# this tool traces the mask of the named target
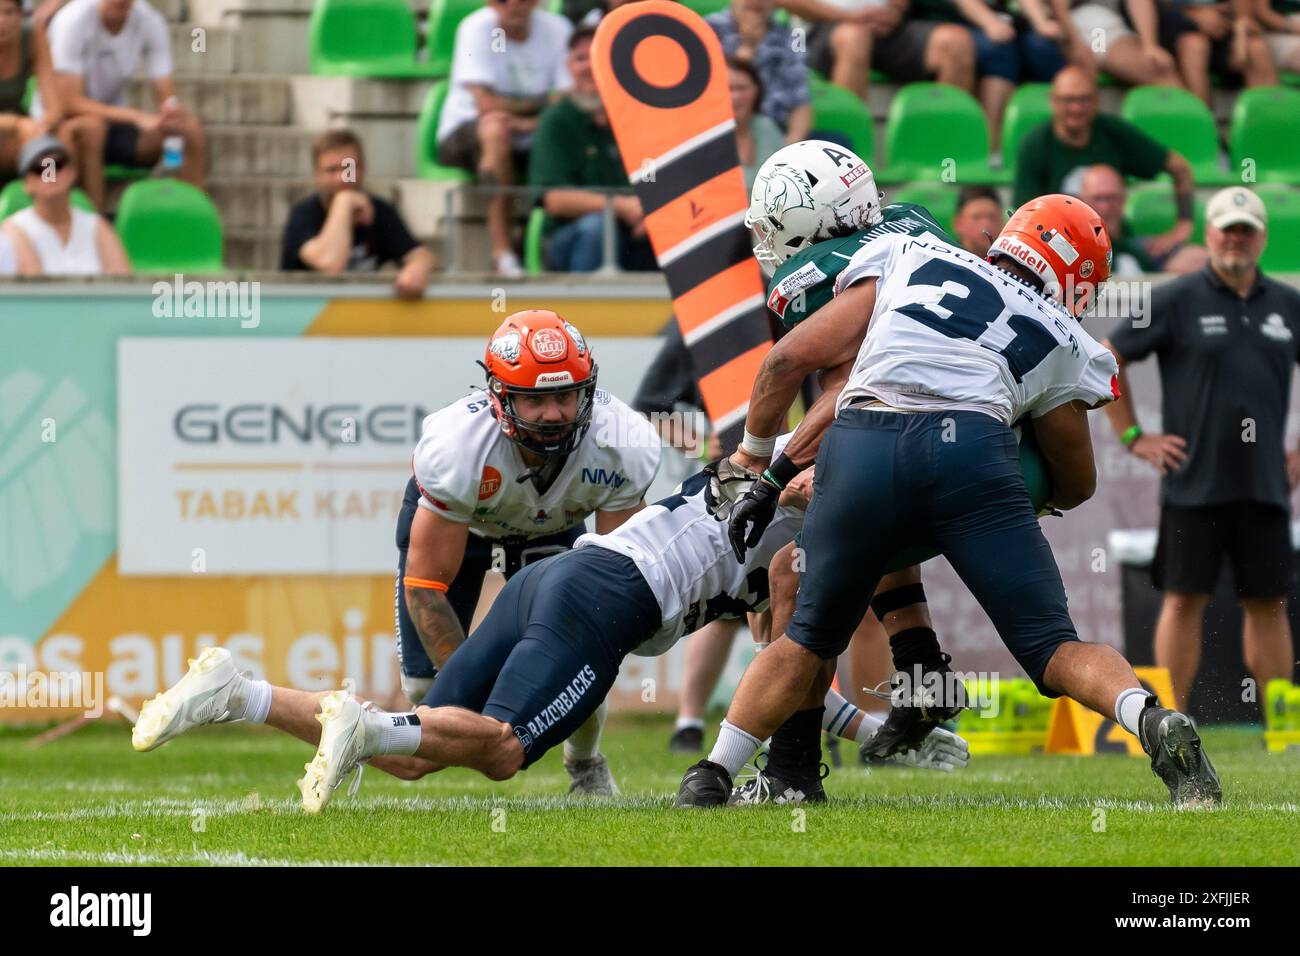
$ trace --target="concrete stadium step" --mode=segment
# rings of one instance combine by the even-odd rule
[[[255,176],[301,176],[309,174],[311,169],[311,145],[316,133],[300,127],[246,126],[227,124],[210,124],[206,126],[211,156],[210,175],[214,177]]]
[[[272,271],[279,268],[280,256],[281,230],[275,229],[224,228],[224,263],[229,270],[241,270]]]
[[[234,73],[240,71],[240,53],[246,41],[245,36],[231,28],[196,25],[188,23],[171,23],[170,28],[171,48],[175,72],[179,76],[194,74],[206,75]],[[307,42],[305,33],[301,42]]]
[[[181,75],[175,79],[177,95],[188,108],[195,110],[205,124],[287,126],[293,118],[290,79],[281,76],[241,74],[216,77]],[[132,105],[151,108],[154,102],[152,85],[146,78],[133,79],[129,92]]]
[[[199,26],[229,28],[240,33],[239,62],[242,70],[250,72],[276,72],[288,74],[305,74],[309,72],[308,40],[308,24],[313,0],[187,0],[188,17]]]
[[[308,175],[293,177],[214,177],[207,181],[207,192],[221,213],[223,223],[227,228],[242,229],[282,229],[287,220],[290,208],[301,199],[315,192],[315,186]],[[366,188],[369,193],[397,203],[400,190],[398,181],[390,179],[367,179]]]
[[[430,80],[393,80],[324,76],[292,76],[290,81],[295,122],[311,128],[323,128],[333,125],[352,125],[353,121],[374,118],[415,123],[432,84]]]
[[[187,0],[148,0],[151,6],[160,12],[168,21],[182,21],[188,16],[188,5]]]

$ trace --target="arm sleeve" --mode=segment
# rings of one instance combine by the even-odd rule
[[[1135,315],[1121,320],[1111,332],[1109,340],[1121,357],[1127,362],[1140,361],[1153,353],[1159,353],[1167,347],[1169,332],[1169,313],[1174,306],[1170,287],[1179,285],[1175,282],[1157,288],[1152,295],[1145,315]]]
[[[484,25],[489,22],[472,14],[459,23],[454,42],[451,82],[465,85],[474,84],[493,87],[496,78],[492,70],[493,54],[491,47],[491,30]]]
[[[394,205],[371,196],[375,211],[375,228],[373,232],[378,241],[378,256],[380,263],[390,261],[398,263],[413,249],[420,243],[413,237]]]
[[[84,39],[79,20],[73,20],[66,14],[61,17],[57,15],[49,21],[47,30],[52,69],[56,72],[75,75],[84,75],[86,67],[84,55]]]
[[[569,40],[573,30],[572,25],[566,20],[560,19],[557,23],[556,29],[555,54],[555,63],[550,88],[552,92],[569,90],[573,84],[573,80],[567,66],[567,51]]]
[[[444,518],[459,523],[470,523],[477,503],[478,475],[471,472],[467,455],[460,454],[456,442],[438,441],[436,437],[426,434],[417,445],[413,458],[413,470],[420,493],[419,506],[432,511]]]
[[[152,15],[148,17],[148,35],[145,53],[145,67],[147,75],[152,79],[160,79],[171,75],[174,71],[171,51],[169,30],[165,18],[156,11],[151,11]]]
[[[1030,411],[1031,417],[1037,418],[1071,401],[1081,401],[1090,409],[1095,409],[1118,398],[1118,365],[1108,349],[1099,346],[1084,366],[1076,382],[1072,385],[1063,386],[1049,390]]]

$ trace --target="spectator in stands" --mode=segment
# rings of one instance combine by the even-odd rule
[[[1050,0],[1055,17],[1062,26],[1064,34],[1064,51],[1069,61],[1093,73],[1104,71],[1126,85],[1154,84],[1180,86],[1180,78],[1173,56],[1161,46],[1155,0],[1122,0],[1126,16],[1121,13],[1121,0]]]
[[[24,23],[22,6],[19,0],[0,0],[0,77],[0,125],[0,173],[7,175],[16,170],[18,152],[22,144],[44,132],[43,128],[27,116],[23,103],[29,79],[34,75],[41,75],[47,80],[47,95],[50,89],[48,82],[50,76],[48,54],[43,35],[33,29],[29,23]]]
[[[130,273],[129,260],[119,239],[107,221],[98,215],[73,207],[69,199],[77,177],[66,146],[55,137],[44,135],[30,141],[20,151],[18,167],[32,205],[8,217],[2,227],[15,252],[20,275],[72,276],[125,275]]]
[[[47,27],[56,90],[65,116],[81,118],[86,130],[77,139],[78,160],[83,176],[82,186],[97,206],[102,205],[104,194],[103,164],[152,168],[162,156],[165,138],[181,136],[183,153],[177,176],[202,188],[207,167],[207,144],[202,125],[176,98],[168,27],[164,17],[144,0],[71,0],[54,14]],[[159,107],[156,113],[127,106],[126,87],[141,64],[152,83]],[[32,104],[32,116],[41,120],[54,105],[45,103],[39,91]]]
[[[785,131],[786,143],[807,139],[811,129],[811,117],[805,53],[789,27],[778,25],[772,16],[777,0],[733,0],[730,6],[705,18],[718,35],[725,55],[752,62],[760,78],[763,91],[760,112],[775,121]]]
[[[569,89],[570,79],[565,64],[571,25],[564,16],[537,9],[537,0],[495,0],[465,17],[457,28],[449,90],[437,130],[438,162],[475,172],[479,184],[509,186],[516,182],[516,173],[526,168],[528,151],[542,111],[554,93]],[[494,269],[505,277],[521,276],[522,268],[512,247],[510,226],[513,204],[510,194],[495,195],[488,204],[487,219]]]
[[[1113,428],[1130,451],[1162,473],[1160,535],[1152,570],[1154,583],[1165,592],[1155,635],[1156,664],[1169,669],[1178,708],[1185,709],[1199,662],[1203,614],[1216,587],[1223,555],[1229,556],[1243,618],[1244,659],[1260,689],[1272,678],[1292,678],[1295,659],[1285,606],[1293,569],[1289,500],[1300,479],[1300,451],[1287,451],[1284,436],[1290,387],[1300,334],[1300,292],[1260,274],[1257,263],[1267,240],[1267,213],[1259,197],[1241,186],[1216,192],[1207,206],[1208,267],[1156,287],[1144,321],[1124,321],[1106,343],[1120,364],[1119,398],[1105,408]],[[1123,366],[1156,354],[1161,378],[1163,434],[1145,434],[1138,425]]]
[[[829,0],[786,0],[786,9],[816,23],[808,38],[809,65],[865,98],[868,78],[873,67],[898,83],[929,81],[947,83],[975,93],[975,45],[970,32],[959,25],[909,16],[910,0],[847,0],[847,10]]]
[[[1080,198],[1093,207],[1104,220],[1112,245],[1113,253],[1112,276],[1126,277],[1159,272],[1182,274],[1196,271],[1204,267],[1208,256],[1204,247],[1187,243],[1177,225],[1165,234],[1142,238],[1134,235],[1124,219],[1127,191],[1122,175],[1112,166],[1099,164],[1085,168],[1078,176],[1078,186],[1067,182],[1065,191]]]
[[[1097,112],[1099,98],[1095,78],[1083,67],[1071,66],[1061,71],[1053,82],[1051,94],[1052,119],[1027,132],[1021,143],[1016,164],[1013,205],[1018,206],[1038,195],[1062,192],[1065,180],[1075,169],[1100,164],[1110,165],[1126,175],[1149,180],[1165,170],[1172,175],[1178,208],[1178,223],[1168,241],[1186,242],[1193,229],[1194,189],[1191,167],[1181,155],[1168,149],[1125,120]]]
[[[599,268],[603,262],[606,196],[610,190],[621,190],[610,202],[619,227],[615,247],[620,268],[631,270],[655,270],[656,261],[645,231],[644,216],[638,196],[627,193],[628,178],[598,93],[592,70],[590,52],[594,28],[579,28],[570,36],[567,63],[573,86],[566,96],[544,109],[539,119],[529,162],[529,184],[544,189],[540,202],[546,213],[546,265],[551,271],[586,272]]]
[[[957,209],[952,222],[954,236],[966,250],[982,257],[986,255],[989,247],[1004,225],[1005,219],[1000,198],[996,190],[986,187],[964,187],[959,194]]]
[[[0,277],[11,277],[18,274],[18,264],[15,249],[7,233],[0,226]]]
[[[1254,18],[1263,28],[1276,70],[1295,73],[1300,72],[1300,0],[1253,0]]]
[[[738,149],[745,180],[747,194],[752,189],[758,170],[766,160],[784,145],[784,135],[773,120],[756,110],[763,97],[762,83],[757,71],[751,62],[729,57],[727,61],[730,91],[735,119]]]
[[[1019,0],[1019,3],[1009,3],[1017,33],[1017,49],[1021,65],[1021,82],[1050,82],[1067,63],[1062,47],[1067,35],[1062,25],[1053,18],[1049,0]]]
[[[1162,9],[1163,43],[1174,41],[1184,79],[1189,89],[1211,106],[1211,74],[1217,74],[1224,82],[1251,87],[1276,85],[1277,73],[1270,47],[1260,22],[1252,10],[1252,0],[1210,3],[1169,0]],[[1244,3],[1245,14],[1238,9],[1238,3]]]
[[[280,268],[286,271],[313,270],[329,276],[348,272],[373,272],[389,262],[400,266],[394,281],[394,293],[401,298],[418,299],[424,294],[433,266],[433,255],[413,237],[393,205],[365,191],[365,163],[362,143],[353,131],[338,128],[321,134],[313,145],[313,177],[318,193],[300,200],[292,209],[284,229]]]

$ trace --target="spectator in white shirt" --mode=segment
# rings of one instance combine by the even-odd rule
[[[180,178],[202,188],[207,166],[207,143],[199,120],[184,108],[175,95],[169,33],[165,17],[143,0],[71,0],[50,19],[47,32],[56,81],[66,115],[95,117],[103,163],[152,168],[163,155],[164,139],[177,135],[182,141],[182,158],[174,173]],[[152,82],[158,105],[157,112],[127,106],[127,85],[140,64]],[[103,194],[103,165],[88,168],[83,163],[83,187],[93,200]],[[32,115],[39,119],[43,110],[38,94],[32,105]]]
[[[43,136],[27,143],[20,152],[19,167],[26,192],[32,197],[32,205],[8,217],[0,228],[15,250],[19,274],[27,276],[70,276],[125,275],[130,273],[129,260],[120,241],[110,225],[100,215],[72,207],[69,196],[77,178],[64,143],[50,136]]]
[[[457,29],[450,82],[437,133],[439,163],[473,171],[482,185],[512,185],[527,164],[527,154],[540,112],[554,93],[570,88],[571,81],[565,64],[571,25],[562,15],[536,10],[537,0],[491,0],[490,4],[464,18]],[[523,273],[510,241],[511,199],[508,194],[491,199],[487,214],[493,261],[497,272],[508,277]]]

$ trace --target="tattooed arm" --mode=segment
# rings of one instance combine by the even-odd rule
[[[467,542],[469,525],[448,520],[421,506],[416,511],[412,525],[405,572],[406,579],[450,584],[459,572]],[[408,611],[426,651],[436,667],[442,668],[452,653],[465,640],[465,634],[445,592],[429,587],[406,584],[404,588]]]

